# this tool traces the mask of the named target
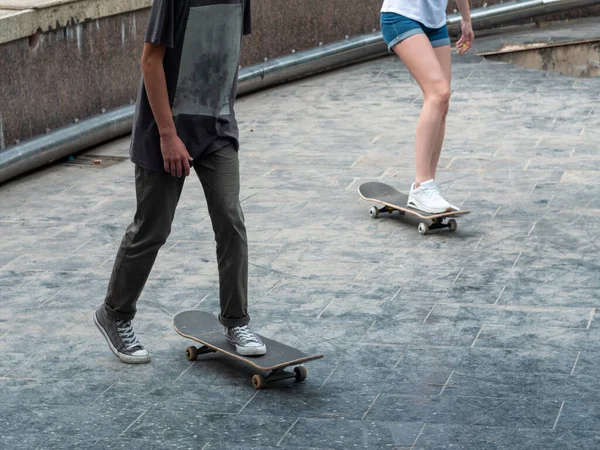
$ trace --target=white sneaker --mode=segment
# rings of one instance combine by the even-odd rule
[[[451,204],[448,202],[452,210],[456,211],[460,211],[461,210],[460,208],[456,206]],[[441,192],[438,185],[434,182],[435,187],[437,190],[440,196],[441,196]]]
[[[409,207],[432,214],[448,212],[458,209],[445,200],[440,193],[439,187],[435,183],[433,179],[420,184],[419,188],[415,188],[413,183],[410,192],[408,202]]]

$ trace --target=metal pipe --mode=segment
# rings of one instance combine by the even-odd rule
[[[340,42],[312,49],[276,59],[242,70],[240,77],[239,95],[244,95],[279,84],[349,65],[386,55],[388,53],[386,44],[382,39],[381,33],[374,33],[353,38]]]
[[[536,17],[554,13],[567,11],[575,8],[582,8],[595,5],[600,5],[600,0],[520,0],[508,3],[504,3],[483,8],[479,8],[471,12],[472,19],[472,23],[474,30],[486,29],[518,22]],[[447,25],[451,35],[456,35],[460,34],[461,28],[460,29],[461,18],[460,14],[455,14],[448,17]]]
[[[78,123],[60,129],[46,135],[40,136],[9,148],[0,153],[0,183],[19,175],[51,163],[75,153],[131,132],[134,109],[134,106],[127,106],[106,113],[102,115],[89,118]]]
[[[48,134],[27,141],[0,152],[0,184],[14,177],[82,150],[86,149],[131,132],[134,107],[127,106],[102,115],[90,118]],[[379,32],[361,36],[283,57],[240,70],[238,94],[244,95],[282,83],[385,55],[387,50]],[[517,22],[541,15],[600,4],[600,0],[522,0],[473,10],[471,14],[474,29],[478,30]],[[460,34],[460,14],[448,15],[448,25],[451,35]]]

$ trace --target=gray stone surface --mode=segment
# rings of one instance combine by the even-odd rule
[[[438,179],[448,199],[474,211],[459,221],[459,231],[419,236],[414,221],[393,216],[372,220],[356,190],[360,183],[379,179],[406,191],[412,177],[414,128],[421,102],[420,91],[398,60],[387,58],[240,99],[242,191],[250,239],[250,294],[254,328],[263,334],[327,357],[309,364],[309,376],[304,384],[285,383],[259,393],[250,386],[251,369],[217,356],[190,364],[183,355],[187,342],[172,330],[171,315],[185,308],[218,309],[214,240],[198,180],[189,178],[169,241],[161,252],[142,298],[134,325],[154,357],[150,366],[125,366],[112,355],[91,321],[94,308],[102,301],[117,246],[134,210],[133,166],[127,161],[103,169],[59,164],[0,186],[0,447],[14,449],[384,449],[586,449],[600,446],[600,398],[595,387],[600,363],[597,326],[600,212],[598,82],[526,70],[469,57],[455,58],[453,94],[447,140]],[[96,156],[127,156],[127,138],[89,151]]]
[[[509,26],[487,31],[478,31],[477,35],[478,37],[474,43],[474,48],[478,53],[497,52],[515,45],[546,44],[550,44],[565,43],[597,39],[600,35],[598,28],[598,17],[591,17],[584,19],[579,19],[575,21],[564,21],[548,22],[542,27],[538,27],[534,24],[528,24]]]

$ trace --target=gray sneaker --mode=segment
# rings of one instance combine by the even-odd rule
[[[225,328],[224,332],[228,343],[235,347],[238,354],[245,356],[258,356],[266,354],[266,346],[259,337],[249,329],[247,325],[243,326],[230,328]]]
[[[130,321],[123,321],[112,318],[106,312],[103,305],[94,312],[94,322],[107,341],[112,352],[123,362],[131,364],[138,364],[151,362],[151,358],[148,352],[139,342],[134,332]]]

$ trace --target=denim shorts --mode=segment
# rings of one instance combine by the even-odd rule
[[[450,45],[451,43],[446,25],[436,29],[429,28],[417,21],[395,13],[385,12],[381,14],[380,20],[383,37],[388,45],[388,50],[391,52],[394,46],[411,36],[418,34],[425,34],[429,39],[433,48]]]

